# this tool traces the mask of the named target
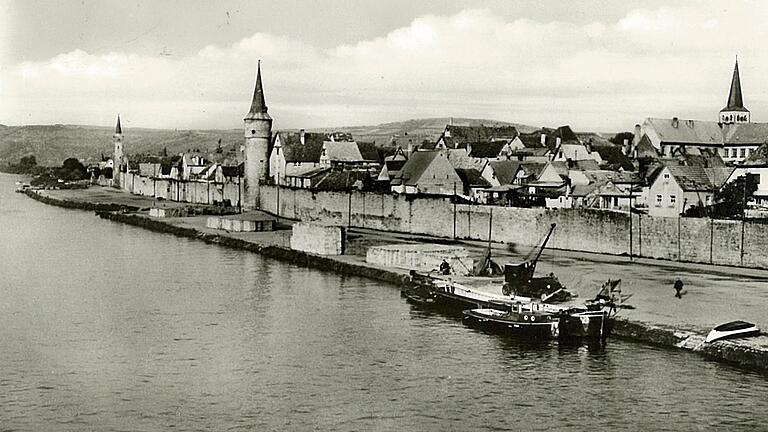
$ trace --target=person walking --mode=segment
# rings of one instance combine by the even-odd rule
[[[675,281],[674,286],[674,288],[676,292],[675,295],[676,298],[681,299],[682,297],[682,292],[684,284],[679,278]]]

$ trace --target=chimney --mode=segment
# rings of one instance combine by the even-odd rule
[[[408,142],[407,152],[406,157],[407,155],[408,159],[413,152],[413,144],[411,139],[409,139]]]
[[[556,137],[556,146],[560,146],[561,142],[561,137]]]
[[[542,133],[540,137],[540,142],[542,146],[546,146],[546,141],[547,135],[543,133]]]
[[[641,128],[640,124],[635,124],[634,129],[633,143],[633,147],[636,147],[639,142],[641,138]]]
[[[678,128],[679,124],[679,120],[678,117],[673,117],[672,120],[672,127],[674,128]]]
[[[305,145],[305,129],[301,128],[299,133],[300,137],[300,141],[301,145]]]

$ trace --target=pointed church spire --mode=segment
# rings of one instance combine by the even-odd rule
[[[727,105],[723,110],[736,111],[747,111],[743,104],[742,90],[741,89],[740,78],[738,64],[738,56],[735,63],[729,95]]]
[[[260,60],[258,61],[256,84],[250,109],[244,120],[265,119],[271,119],[267,112],[268,109],[266,105],[262,83],[260,65]]]
[[[117,121],[115,129],[115,134],[122,134],[122,132],[120,118],[119,114],[118,113]]]

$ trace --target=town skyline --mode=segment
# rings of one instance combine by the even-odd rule
[[[111,125],[119,112],[126,127],[237,129],[251,96],[258,58],[262,60],[266,98],[277,129],[370,125],[417,118],[448,117],[484,118],[538,126],[569,124],[576,130],[611,131],[629,130],[646,117],[675,117],[714,121],[726,101],[735,57],[738,53],[745,103],[757,123],[768,119],[768,87],[759,78],[768,66],[768,58],[753,41],[764,38],[758,23],[768,16],[768,8],[759,3],[739,2],[725,9],[712,2],[668,5],[658,1],[606,6],[596,1],[563,8],[554,3],[482,3],[479,8],[462,2],[445,2],[383,10],[381,5],[354,6],[340,19],[345,4],[332,2],[320,12],[297,1],[275,10],[258,3],[231,2],[216,7],[200,4],[185,12],[186,21],[167,18],[177,3],[150,5],[108,3],[49,5],[51,15],[66,10],[57,22],[45,24],[23,3],[3,2],[6,46],[0,46],[0,123],[11,125],[52,123]],[[291,20],[300,19],[308,25],[299,27]],[[197,24],[203,31],[189,32]]]

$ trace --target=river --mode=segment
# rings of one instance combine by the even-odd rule
[[[705,360],[691,353],[656,348],[614,339],[603,349],[527,344],[470,329],[456,319],[420,310],[401,299],[398,286],[294,266],[255,255],[101,220],[92,213],[47,206],[13,192],[18,177],[0,173],[0,417],[0,430],[58,431],[259,430],[419,431],[474,430],[765,430],[768,407],[768,381],[764,375]]]

